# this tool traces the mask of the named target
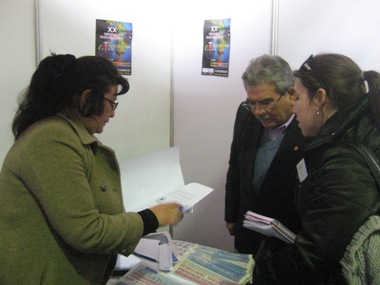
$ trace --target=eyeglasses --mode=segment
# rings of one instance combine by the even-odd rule
[[[273,110],[273,109],[277,104],[283,96],[279,95],[281,96],[277,99],[278,100],[261,103],[253,103],[247,99],[242,105],[245,109],[249,111],[254,112],[257,110],[262,110],[266,112],[269,112]]]
[[[318,78],[315,73],[310,66],[310,64],[313,59],[313,55],[310,55],[308,59],[302,64],[299,70],[308,72],[310,76],[314,78],[325,91],[328,92],[328,90],[323,82],[323,81]]]
[[[111,104],[111,107],[114,112],[115,111],[119,103],[120,102],[114,102],[111,100],[107,98],[102,98],[107,101]]]

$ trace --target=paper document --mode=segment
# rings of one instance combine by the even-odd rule
[[[142,238],[140,240],[136,248],[135,249],[135,253],[141,256],[157,261],[159,261],[159,245],[167,244],[171,249],[173,255],[171,260],[174,262],[178,261],[178,257],[179,255],[174,245],[171,237],[169,232],[161,232],[153,233],[149,234]]]
[[[136,247],[134,253],[138,256],[152,260],[158,262],[159,258],[159,247],[160,241],[158,240],[148,239],[142,238]]]
[[[245,215],[245,219],[243,222],[244,227],[254,231],[258,232],[267,236],[273,236],[278,238],[288,243],[293,243],[296,237],[297,236],[277,220],[249,211],[247,211]]]
[[[119,162],[120,168],[123,197],[123,201],[126,211],[135,211],[142,210],[141,205],[145,204],[151,199],[156,198],[177,188],[185,185],[179,159],[179,147],[173,147],[171,148],[167,148]]]
[[[176,202],[182,205],[182,212],[187,212],[191,211],[193,206],[201,200],[210,193],[213,189],[198,183],[191,183],[181,187],[180,187],[168,193],[159,196],[142,205],[136,209],[140,210],[144,209],[149,208],[155,205],[168,202]]]
[[[183,212],[190,211],[192,207],[212,191],[213,189],[202,185],[198,183],[190,183],[185,185],[179,161],[179,147],[173,147],[152,153],[120,162],[120,167],[124,206],[127,211],[132,211],[137,212],[161,203],[170,202],[179,202],[183,207]]]
[[[174,245],[171,237],[168,232],[159,232],[150,234],[141,239],[135,249],[134,254],[139,257],[147,263],[147,259],[149,261],[157,262],[152,266],[155,268],[164,271],[168,271],[173,268],[172,263],[178,261],[178,253]]]

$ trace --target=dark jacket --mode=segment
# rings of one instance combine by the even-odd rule
[[[353,106],[337,112],[325,123],[316,139],[308,147],[304,155],[308,176],[299,186],[297,197],[297,204],[302,220],[302,230],[298,235],[294,244],[279,248],[273,245],[273,241],[264,243],[256,260],[256,271],[268,279],[262,284],[284,284],[301,285],[327,283],[329,277],[339,275],[341,271],[339,263],[349,242],[360,227],[372,214],[379,213],[380,207],[380,198],[376,183],[370,171],[362,157],[352,148],[345,146],[344,142],[360,143],[371,148],[380,158],[380,132],[367,114],[371,112],[366,98]]]
[[[264,129],[261,123],[249,112],[240,105],[237,112],[235,123],[229,163],[229,169],[227,174],[225,204],[225,222],[236,223],[235,232],[235,248],[242,253],[249,253],[253,254],[258,250],[259,243],[266,237],[262,235],[247,229],[242,228],[242,222],[244,218],[244,214],[249,210],[278,219],[285,225],[292,230],[297,232],[300,228],[300,222],[295,205],[294,192],[297,181],[296,165],[302,157],[303,152],[309,140],[302,135],[297,122],[294,118],[287,129],[282,142],[275,156],[259,191],[256,193],[253,188],[254,166],[255,159],[261,133]]]

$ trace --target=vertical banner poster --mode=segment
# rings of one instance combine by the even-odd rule
[[[132,23],[128,23],[109,20],[100,20],[96,19],[96,55],[104,57],[112,61],[118,70],[119,74],[126,75],[131,75],[131,70],[132,42]]]
[[[204,39],[203,50],[202,71],[202,75],[208,75],[228,77],[229,66],[230,46],[230,23],[231,19],[221,19],[217,20],[204,20]]]

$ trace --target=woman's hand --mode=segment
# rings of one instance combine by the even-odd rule
[[[183,217],[183,213],[181,211],[182,206],[180,204],[176,203],[163,203],[165,204],[161,204],[151,207],[150,210],[154,213],[158,220],[159,224],[159,226],[172,225],[176,225],[181,221]]]

